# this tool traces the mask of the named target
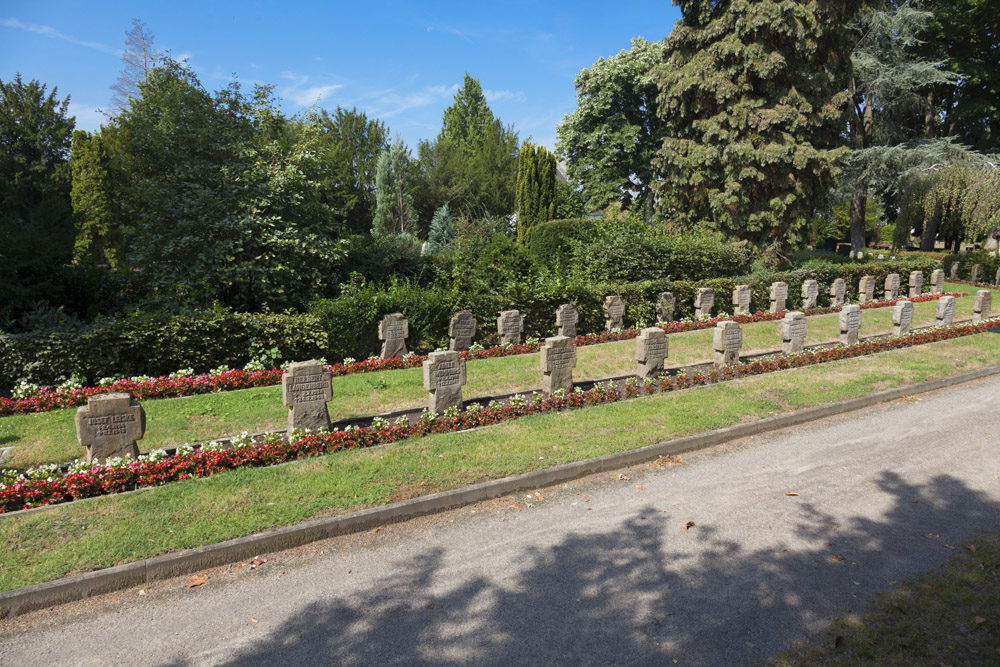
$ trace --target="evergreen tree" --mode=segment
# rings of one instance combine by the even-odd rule
[[[126,47],[123,52],[122,59],[125,66],[119,75],[118,79],[110,87],[114,94],[111,100],[112,105],[118,110],[124,110],[130,104],[130,99],[136,97],[140,94],[139,83],[145,80],[161,58],[163,54],[157,51],[153,45],[154,35],[148,28],[145,22],[138,18],[132,18],[132,28],[126,31]]]
[[[553,219],[555,213],[556,201],[555,183],[556,179],[556,160],[554,155],[546,150],[544,146],[537,146],[526,142],[521,148],[518,159],[517,198],[518,213],[517,236],[518,240],[523,242],[529,229],[535,225]]]
[[[673,0],[681,6],[682,17],[666,40],[665,62],[652,73],[659,86],[658,111],[667,128],[656,162],[661,179],[657,185],[667,212],[684,224],[709,221],[720,230],[766,248],[772,260],[800,242],[800,230],[827,199],[847,150],[841,137],[851,45],[844,24],[857,11],[859,0],[783,0],[775,3],[752,0]]]
[[[486,139],[488,129],[495,121],[493,113],[488,106],[484,93],[478,80],[465,72],[462,86],[455,94],[453,104],[444,111],[442,128],[437,141],[450,141],[473,150]]]
[[[405,146],[398,134],[391,146],[380,154],[376,168],[376,207],[372,230],[372,236],[410,233],[414,231],[417,220],[411,192],[413,179],[410,152]]]
[[[73,133],[70,163],[72,174],[72,185],[71,196],[76,233],[73,257],[77,264],[95,264],[106,263],[114,269],[120,266],[124,257],[124,241],[115,198],[111,162],[109,152],[101,132],[91,134],[81,129]]]
[[[428,239],[428,251],[432,254],[440,253],[454,241],[456,234],[450,214],[448,204],[446,203],[436,211],[431,221]]]

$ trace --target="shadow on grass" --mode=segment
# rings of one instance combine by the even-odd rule
[[[684,532],[683,524],[651,507],[610,523],[602,532],[580,532],[549,548],[526,548],[515,554],[498,554],[496,570],[512,569],[510,580],[484,576],[451,558],[446,562],[443,548],[426,548],[404,564],[387,565],[386,576],[369,581],[362,594],[306,605],[294,618],[232,660],[233,665],[314,664],[431,665],[454,664],[527,665],[681,664],[728,665],[767,660],[793,640],[817,634],[831,617],[850,609],[859,610],[885,584],[937,566],[951,553],[943,544],[955,544],[979,531],[997,529],[1000,504],[945,474],[922,486],[909,485],[893,474],[882,474],[873,498],[888,507],[883,520],[830,515],[803,502],[789,548],[746,548],[703,525]]]

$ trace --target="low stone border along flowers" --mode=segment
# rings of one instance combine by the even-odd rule
[[[276,385],[281,383],[284,368],[263,369],[259,363],[252,362],[244,369],[219,368],[204,374],[195,374],[193,369],[183,369],[169,375],[155,378],[144,376],[120,379],[105,378],[96,386],[86,386],[70,381],[56,387],[39,387],[23,383],[15,389],[13,399],[0,396],[0,417],[18,414],[44,412],[82,405],[94,394],[122,392],[129,393],[137,400],[177,397]],[[351,358],[326,366],[335,376],[419,367],[429,357],[412,353],[402,357],[384,358],[372,357],[359,362]],[[781,320],[786,311],[773,314],[759,311],[751,315],[731,315],[724,313],[712,318],[688,319],[656,324],[670,334],[713,328],[717,322],[733,320],[742,324]],[[543,341],[529,337],[523,344],[501,344],[486,348],[477,344],[460,353],[463,359],[470,360],[519,355],[537,352]],[[640,334],[641,327],[577,335],[574,344],[584,346],[633,339]],[[925,294],[908,300],[915,303],[935,300],[947,295],[960,297],[968,294],[958,292],[945,294]],[[864,309],[889,307],[903,299],[874,301],[861,305]],[[839,312],[839,308],[825,307],[806,311],[809,316]]]
[[[287,440],[273,433],[257,444],[247,433],[233,440],[229,448],[214,442],[197,449],[189,445],[180,446],[172,456],[159,449],[135,459],[121,457],[99,465],[77,460],[63,472],[55,463],[22,473],[12,470],[0,470],[0,513],[51,505],[160,485],[191,478],[209,477],[228,470],[268,466],[338,451],[391,443],[435,433],[447,433],[491,425],[531,415],[574,409],[660,392],[669,391],[899,349],[986,332],[1000,324],[1000,317],[978,323],[925,329],[904,336],[870,339],[854,345],[816,349],[793,355],[765,357],[733,366],[644,380],[629,378],[622,387],[614,383],[598,384],[586,392],[577,387],[572,393],[559,393],[547,399],[536,393],[529,399],[519,393],[504,403],[492,401],[487,407],[473,402],[465,410],[451,409],[440,415],[425,410],[420,419],[411,424],[404,416],[392,423],[378,417],[370,427],[318,432],[293,432]]]

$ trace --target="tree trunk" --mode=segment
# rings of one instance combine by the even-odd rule
[[[921,239],[920,246],[920,251],[934,251],[937,232],[940,222],[940,213],[937,213],[927,222]]]
[[[850,235],[851,245],[850,258],[858,258],[862,256],[865,246],[865,224],[867,200],[867,185],[859,185],[855,192],[854,196],[851,203],[850,214]]]

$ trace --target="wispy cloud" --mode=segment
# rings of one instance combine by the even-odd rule
[[[497,91],[487,89],[483,92],[488,102],[492,102],[506,100],[524,101],[525,97],[524,93],[520,91],[497,90]]]
[[[455,94],[459,87],[457,83],[450,86],[445,85],[429,86],[422,90],[403,93],[399,93],[392,91],[381,91],[377,96],[371,95],[366,97],[374,97],[376,107],[372,110],[374,115],[383,118],[391,117],[411,109],[436,103],[447,99]]]
[[[26,24],[17,19],[9,18],[0,19],[0,26],[16,29],[32,33],[82,46],[120,57],[123,52],[121,49],[115,49],[101,43],[82,40],[67,34],[61,32],[49,26],[33,24]]]
[[[427,32],[441,32],[450,34],[456,36],[466,42],[473,42],[473,36],[467,31],[447,25],[434,23],[427,26]]]
[[[343,84],[335,84],[309,85],[310,77],[306,75],[300,75],[292,71],[283,71],[281,74],[282,78],[292,81],[291,85],[284,86],[279,89],[279,95],[300,107],[307,107],[317,103],[335,91],[342,88]]]

